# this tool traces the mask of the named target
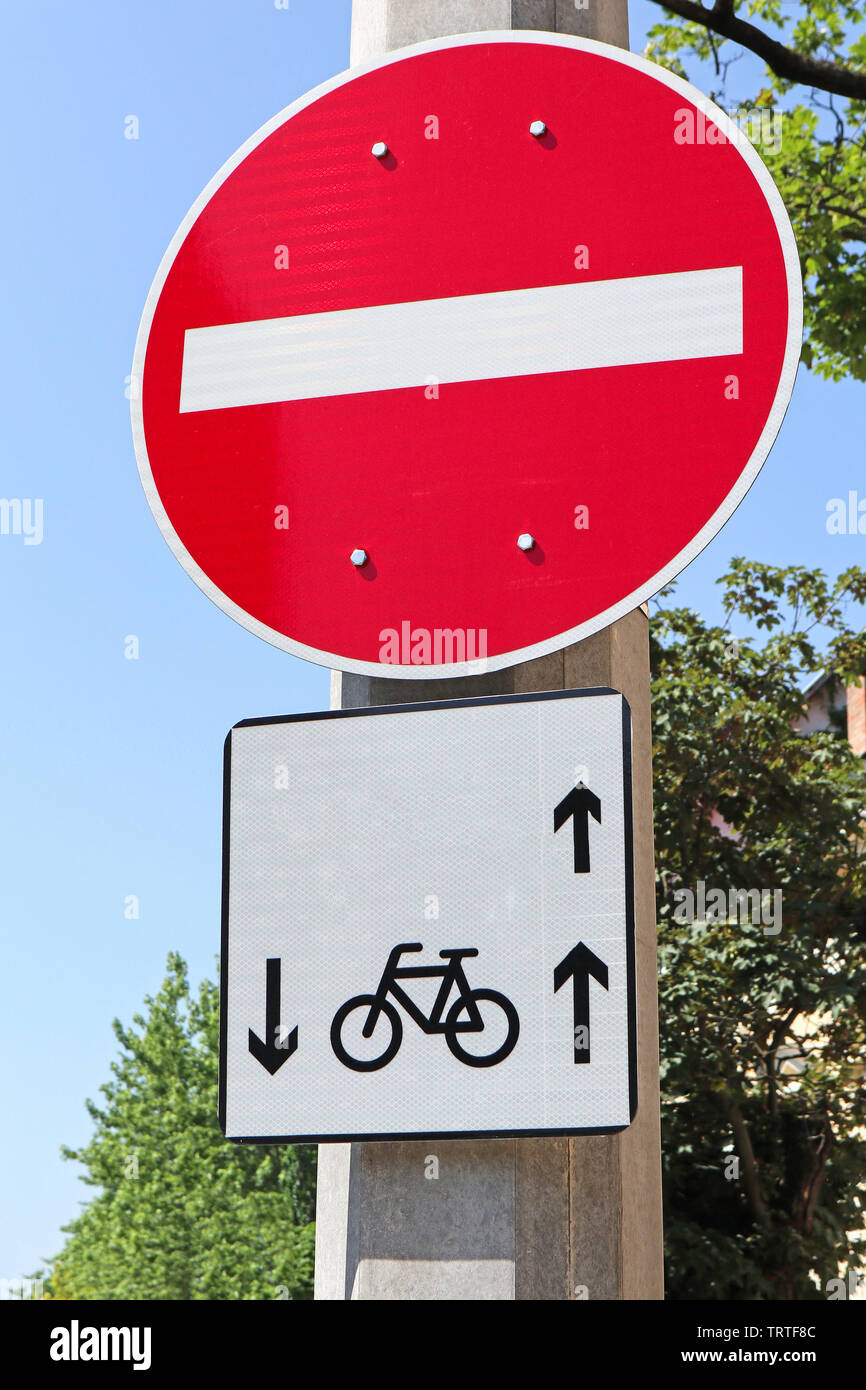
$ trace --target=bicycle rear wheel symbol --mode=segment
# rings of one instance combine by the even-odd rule
[[[375,994],[362,994],[349,999],[338,1010],[334,1017],[330,1034],[333,1051],[341,1063],[352,1070],[367,1072],[383,1068],[397,1055],[403,1039],[403,1023],[392,996],[426,1034],[442,1033],[453,1056],[468,1067],[490,1067],[502,1062],[513,1050],[519,1036],[519,1019],[513,1003],[503,994],[495,990],[470,988],[461,963],[463,958],[477,956],[476,948],[445,949],[438,954],[448,963],[443,966],[398,967],[402,953],[422,951],[423,947],[416,943],[402,943],[392,950]],[[343,1029],[351,1015],[359,1010],[367,1013],[360,1031],[362,1039],[371,1040],[378,1027],[383,1047],[371,1057],[361,1058],[352,1054],[343,1042]],[[440,978],[442,982],[429,1017],[396,981],[410,978]],[[461,1040],[466,1035],[480,1035],[489,1025],[495,1033],[498,1024],[501,1033],[501,1014],[505,1018],[506,1036],[499,1046],[487,1053],[475,1052]],[[459,995],[445,1013],[446,1003],[455,985]]]

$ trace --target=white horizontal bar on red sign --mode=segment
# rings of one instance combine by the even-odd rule
[[[188,329],[185,334],[180,401],[181,413],[425,386],[430,384],[502,378],[742,354],[743,330],[742,266],[584,282],[398,303]]]

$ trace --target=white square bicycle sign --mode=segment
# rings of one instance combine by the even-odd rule
[[[630,714],[622,694],[604,688],[413,704],[244,721],[230,731],[225,754],[220,1119],[227,1139],[256,1142],[598,1133],[627,1127],[637,1105]]]

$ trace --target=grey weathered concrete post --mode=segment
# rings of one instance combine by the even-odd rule
[[[647,616],[640,609],[595,636],[552,655],[498,672],[453,680],[407,681],[332,673],[332,707],[362,706],[474,695],[606,685],[622,690],[631,704],[634,733],[635,853],[639,1067],[639,1108],[634,1124],[620,1135],[567,1139],[472,1140],[320,1145],[316,1261],[317,1299],[655,1299],[663,1297],[657,1031],[655,896],[654,892],[648,640]],[[357,64],[394,48],[443,35],[490,29],[523,28],[556,31],[628,46],[627,0],[489,0],[353,0],[351,61]],[[426,1178],[429,1156],[438,1158],[438,1179]]]

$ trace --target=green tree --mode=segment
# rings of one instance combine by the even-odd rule
[[[847,374],[866,381],[866,316],[862,309],[866,279],[866,224],[862,196],[866,173],[866,41],[862,28],[866,7],[860,0],[813,0],[783,5],[780,0],[718,0],[710,7],[687,0],[656,0],[669,16],[649,31],[646,56],[685,77],[695,61],[712,64],[715,75],[711,98],[728,111],[757,113],[745,123],[746,132],[772,131],[754,142],[780,189],[797,237],[805,289],[805,337],[803,361],[824,377],[838,379]],[[754,78],[755,65],[738,62],[746,49],[763,60],[765,71]],[[772,124],[757,122],[761,112],[773,117]]]
[[[668,1296],[673,1298],[780,1299],[820,1297],[828,1279],[860,1263],[855,1232],[863,1228],[863,1126],[866,1121],[866,859],[862,837],[866,802],[866,761],[855,756],[841,728],[804,735],[793,727],[803,712],[803,673],[827,670],[849,683],[866,667],[866,636],[847,626],[846,608],[866,600],[866,572],[852,568],[831,585],[821,573],[736,561],[722,581],[727,619],[714,627],[686,608],[660,608],[652,625],[655,820],[660,958],[663,1147]],[[704,923],[684,921],[700,880],[714,890],[749,889],[782,890],[781,928],[742,920],[745,910],[706,912]]]
[[[102,1087],[103,1104],[86,1103],[95,1127],[92,1139],[79,1150],[64,1149],[64,1156],[85,1165],[84,1182],[100,1190],[66,1229],[68,1240],[51,1268],[48,1296],[73,1299],[166,1300],[306,1299],[312,1296],[315,1147],[234,1146],[223,1139],[217,1120],[219,1010],[217,986],[205,980],[194,997],[182,958],[172,953],[162,988],[128,1030],[115,1020],[113,1027],[123,1054],[112,1065],[114,1079]]]

